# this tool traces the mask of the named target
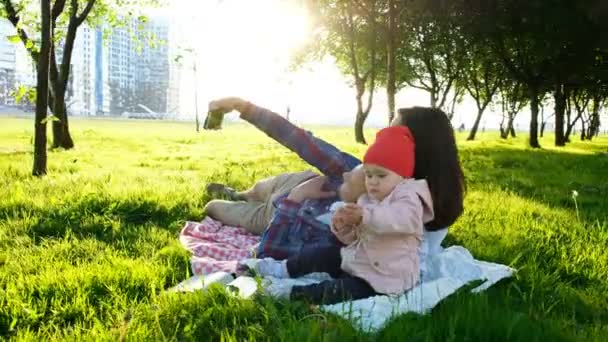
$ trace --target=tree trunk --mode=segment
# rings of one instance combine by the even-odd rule
[[[544,137],[544,131],[546,126],[546,122],[544,121],[541,122],[540,132],[540,136],[541,138]]]
[[[453,100],[450,105],[450,109],[448,113],[447,112],[448,119],[451,121],[453,119],[455,112],[455,107],[458,101],[460,93],[459,92],[457,87],[455,87]]]
[[[395,106],[396,108],[395,101],[395,92],[396,94],[394,75],[392,81],[392,85],[389,80],[387,86],[387,94],[388,116],[388,120],[389,124],[391,123],[395,115]]]
[[[544,109],[542,104],[543,103],[539,104],[540,109],[539,112],[541,120],[540,121],[540,135],[541,139],[544,135],[545,121],[544,113]]]
[[[398,24],[397,19],[397,15],[396,0],[389,0],[388,22],[387,43],[387,84],[386,88],[387,94],[388,116],[389,125],[393,120],[395,113],[395,104],[396,82],[396,47],[395,36],[396,38]]]
[[[484,110],[478,108],[478,111],[476,119],[473,126],[467,139],[467,141],[471,141],[475,139],[476,133],[477,133],[481,118]]]
[[[507,139],[508,135],[508,131],[506,127],[504,126],[505,120],[505,115],[503,111],[502,118],[502,119],[499,126],[500,136],[501,139]],[[503,108],[504,110],[504,107]]]
[[[66,35],[64,42],[62,61],[59,69],[57,79],[52,81],[52,85],[54,92],[54,100],[53,113],[59,120],[53,120],[53,147],[56,148],[60,147],[66,149],[70,149],[74,147],[74,143],[69,132],[69,128],[67,110],[65,100],[65,95],[70,71],[72,54],[79,24],[76,15],[77,10],[72,7]]]
[[[377,28],[375,24],[372,24],[374,30],[371,36],[369,68],[368,73],[364,73],[365,77],[360,75],[359,64],[356,51],[355,44],[357,40],[356,35],[352,2],[346,2],[345,12],[345,16],[347,20],[347,30],[350,60],[350,64],[353,70],[356,92],[357,112],[355,124],[355,138],[358,143],[366,144],[365,138],[363,132],[363,125],[371,109],[373,101],[373,96],[375,87],[376,67],[376,56],[377,52],[375,48],[375,43]],[[368,98],[366,108],[363,110],[363,102],[362,98],[366,90],[366,84],[369,80]],[[375,8],[368,13],[371,18],[367,19],[372,23],[376,22],[374,15]]]
[[[196,131],[197,133],[200,132],[200,122],[199,118],[198,101],[198,95],[197,82],[195,79],[194,84],[194,88],[195,92],[194,99],[195,119]],[[196,76],[196,68],[194,71]]]
[[[589,126],[589,130],[587,135],[587,139],[590,140],[594,137],[598,135],[599,135],[600,121],[599,109],[600,107],[600,101],[598,97],[594,97],[593,102],[594,102],[592,111],[591,116],[591,120]]]
[[[555,110],[555,146],[565,146],[566,141],[564,133],[564,117],[566,106],[566,100],[563,85],[559,84],[556,87],[554,94]]]
[[[530,102],[531,112],[531,116],[529,138],[529,143],[530,147],[536,148],[540,148],[540,145],[538,141],[538,125],[539,103],[539,93],[538,86],[534,85],[530,87],[530,96],[531,104]]]
[[[437,99],[436,90],[432,89],[429,93],[430,93],[430,102],[431,108],[437,108]]]
[[[571,122],[572,107],[571,100],[569,96],[565,96],[566,104],[566,108],[565,112],[566,116],[565,124],[566,126],[566,130],[564,134],[564,142],[566,143],[570,142],[570,136],[573,126]]]
[[[32,174],[35,176],[44,176],[47,172],[46,135],[46,125],[49,85],[49,70],[50,56],[51,34],[51,19],[50,0],[41,0],[41,43],[39,55],[37,74],[37,88],[35,125],[34,150],[34,161]]]
[[[580,140],[583,141],[586,139],[586,127],[585,120],[581,120],[581,125]]]
[[[505,139],[505,141],[508,137],[508,132],[506,128],[504,126],[500,126],[500,137],[501,139]]]
[[[364,144],[366,144],[366,142],[363,130],[363,126],[366,119],[366,115],[363,113],[361,109],[358,109],[356,117],[355,126],[355,134],[356,142]]]
[[[53,148],[59,148],[70,149],[74,147],[73,141],[69,132],[68,120],[65,103],[65,91],[57,91],[54,101],[54,108],[53,113],[58,120],[53,120],[52,129],[53,127]]]
[[[514,127],[514,117],[510,117],[508,123],[508,127],[507,129],[510,134],[512,138],[516,138],[516,133]]]

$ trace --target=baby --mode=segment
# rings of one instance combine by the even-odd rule
[[[379,294],[400,294],[414,286],[420,278],[419,250],[424,224],[434,218],[431,195],[426,179],[413,180],[415,142],[410,130],[403,126],[392,126],[379,131],[373,144],[368,148],[363,160],[366,193],[360,196],[356,203],[347,203],[336,210],[331,219],[331,230],[344,245],[303,251],[299,254],[286,260],[278,261],[268,258],[259,261],[254,268],[263,276],[272,276],[278,278],[298,277],[313,272],[327,272],[335,279],[311,285],[287,287],[271,284],[265,287],[265,291],[273,296],[308,300],[309,302],[330,304],[348,299],[360,299]]]

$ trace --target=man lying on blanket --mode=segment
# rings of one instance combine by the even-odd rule
[[[247,191],[238,192],[219,184],[210,184],[207,190],[231,196],[235,201],[212,200],[205,208],[208,215],[226,224],[242,226],[256,233],[262,233],[262,239],[257,250],[257,257],[271,257],[278,260],[298,255],[305,252],[342,245],[331,231],[327,221],[320,218],[329,212],[332,204],[338,200],[337,193],[338,188],[344,200],[353,200],[365,191],[365,174],[360,160],[315,137],[309,132],[295,126],[277,114],[237,98],[228,98],[211,102],[209,108],[217,117],[232,110],[240,111],[242,118],[257,127],[269,136],[296,153],[307,162],[318,169],[326,177],[321,177],[310,171],[281,175],[260,181]],[[434,219],[427,223],[425,228],[429,231],[435,231],[437,243],[428,246],[429,235],[426,231],[421,250],[421,258],[432,248],[437,248],[446,232],[446,227],[453,223],[462,212],[464,187],[463,177],[457,155],[453,134],[434,134],[439,127],[451,127],[444,113],[435,109],[416,107],[400,110],[390,126],[407,125],[415,143],[415,167],[412,178],[424,179],[428,182],[433,203]],[[451,191],[437,191],[437,187],[441,187]],[[421,259],[420,265],[424,269],[424,263]]]

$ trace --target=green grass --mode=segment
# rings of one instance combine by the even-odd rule
[[[458,340],[503,341],[605,340],[608,333],[608,154],[608,136],[592,142],[574,142],[566,148],[552,148],[551,136],[541,140],[545,150],[525,149],[525,137],[501,142],[494,133],[482,134],[477,142],[467,142],[459,135],[459,145],[468,183],[465,213],[450,230],[447,243],[464,245],[479,259],[510,264],[519,270],[515,278],[503,281],[478,296],[463,290],[445,300],[428,315],[403,315],[393,320],[378,334],[361,334],[343,320],[300,303],[276,302],[263,298],[251,301],[236,299],[218,288],[208,293],[168,294],[164,290],[189,277],[189,253],[178,244],[178,234],[184,222],[203,218],[203,206],[209,199],[203,190],[207,182],[224,182],[241,189],[261,178],[308,167],[295,156],[253,128],[235,124],[220,132],[194,132],[192,124],[136,121],[73,120],[71,124],[76,150],[49,152],[49,176],[40,179],[31,177],[32,121],[23,119],[1,118],[0,131],[0,339],[35,340],[47,339],[96,340],[317,340]],[[314,127],[315,134],[358,156],[366,149],[353,143],[351,129]],[[571,190],[579,191],[577,216]]]

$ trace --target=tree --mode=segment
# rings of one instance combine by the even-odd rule
[[[527,92],[523,84],[516,82],[503,82],[499,88],[500,99],[502,111],[502,120],[500,124],[500,134],[502,139],[507,139],[509,135],[516,138],[516,133],[514,127],[514,120],[517,115],[528,103]],[[506,127],[505,124],[505,120],[507,120]]]
[[[386,61],[387,77],[386,85],[388,112],[388,119],[389,123],[392,121],[395,114],[395,97],[397,90],[396,69],[397,47],[397,41],[399,33],[400,13],[400,7],[399,4],[403,3],[396,0],[388,0],[388,15],[386,27],[386,37],[387,35],[386,52],[387,57]]]
[[[492,101],[501,84],[505,81],[502,66],[499,62],[490,57],[485,44],[476,45],[468,43],[465,47],[463,54],[467,57],[468,62],[463,64],[461,75],[463,85],[471,97],[475,100],[477,108],[477,115],[473,126],[467,139],[469,141],[474,140],[483,114],[487,107]]]
[[[545,112],[544,110],[547,99],[547,97],[543,96],[540,101],[540,115],[541,119],[540,132],[540,137],[544,137],[544,132],[549,119],[554,116],[554,113],[550,115],[545,116]]]
[[[457,47],[462,43],[458,25],[454,23],[454,18],[450,16],[451,8],[443,8],[429,7],[430,4],[424,1],[415,1],[409,3],[402,23],[403,49],[402,63],[408,77],[404,79],[405,83],[412,87],[429,92],[431,107],[445,109],[448,96],[455,86],[462,66],[461,50]]]
[[[588,13],[590,6],[599,4],[600,0],[584,0],[580,1],[558,0],[543,1],[539,0],[489,0],[480,2],[460,1],[462,10],[474,19],[470,20],[473,36],[487,38],[494,55],[503,65],[513,80],[525,84],[530,101],[531,115],[529,144],[533,147],[540,147],[538,140],[538,120],[540,97],[549,90],[554,90],[556,108],[556,130],[561,129],[563,102],[562,96],[563,86],[575,84],[584,78],[589,66],[593,64],[597,54],[596,50],[601,42],[601,35],[598,31],[600,20],[594,22]],[[555,134],[558,140],[560,134]]]
[[[378,1],[367,0],[354,2],[345,0],[325,0],[323,1],[309,1],[309,7],[312,11],[318,28],[314,42],[301,56],[304,60],[330,55],[334,57],[339,67],[344,74],[352,76],[357,106],[355,125],[355,140],[360,143],[366,143],[363,131],[363,126],[371,109],[379,71],[382,66],[382,54],[383,50],[379,48],[382,42],[380,26],[381,9]],[[363,99],[367,93],[367,100]]]
[[[94,26],[99,24],[103,21],[111,26],[122,24],[116,14],[116,9],[127,10],[128,13],[136,13],[131,7],[141,6],[147,3],[153,4],[154,0],[144,0],[139,3],[128,4],[124,1],[78,0],[55,0],[51,10],[51,36],[49,77],[50,83],[48,98],[50,108],[57,120],[53,120],[53,147],[61,147],[67,149],[74,148],[74,143],[69,131],[68,117],[66,107],[66,92],[70,74],[71,60],[78,29],[87,20]],[[41,49],[36,41],[31,39],[32,32],[37,30],[36,25],[31,25],[32,19],[38,17],[38,13],[28,11],[32,0],[26,0],[15,3],[11,0],[0,0],[4,8],[3,15],[10,21],[17,31],[17,37],[25,46],[36,68],[39,68],[39,54]],[[56,56],[60,44],[62,52],[60,65]],[[139,16],[142,20],[146,18]]]
[[[47,110],[48,104],[49,70],[51,51],[51,17],[50,0],[41,0],[41,26],[40,24],[41,40],[40,49],[38,53],[37,86],[36,110],[35,119],[34,153],[33,176],[41,176],[47,174],[46,133]]]
[[[77,29],[84,21],[89,14],[96,0],[88,0],[83,11],[79,12],[79,2],[75,0],[70,0],[67,28],[64,38],[56,31],[58,18],[63,23],[64,18],[60,18],[64,12],[66,5],[66,0],[56,0],[53,5],[51,15],[51,35],[52,39],[50,50],[51,57],[49,75],[51,85],[49,94],[51,109],[58,120],[53,120],[53,147],[62,147],[68,149],[72,148],[74,144],[69,132],[69,128],[65,102],[65,95],[71,63],[71,58]],[[26,31],[28,14],[24,12],[28,8],[27,3],[19,3],[20,7],[15,7],[11,0],[2,0],[8,19],[16,29],[20,39],[28,51],[37,69],[40,67],[39,63],[38,48],[30,38],[30,34]],[[64,39],[63,52],[61,65],[57,66],[56,53],[56,43],[60,37]]]
[[[587,139],[590,140],[594,137],[599,135],[601,122],[600,117],[600,111],[606,102],[607,96],[605,87],[598,87],[592,96],[592,107],[590,115],[590,121],[587,134]]]

